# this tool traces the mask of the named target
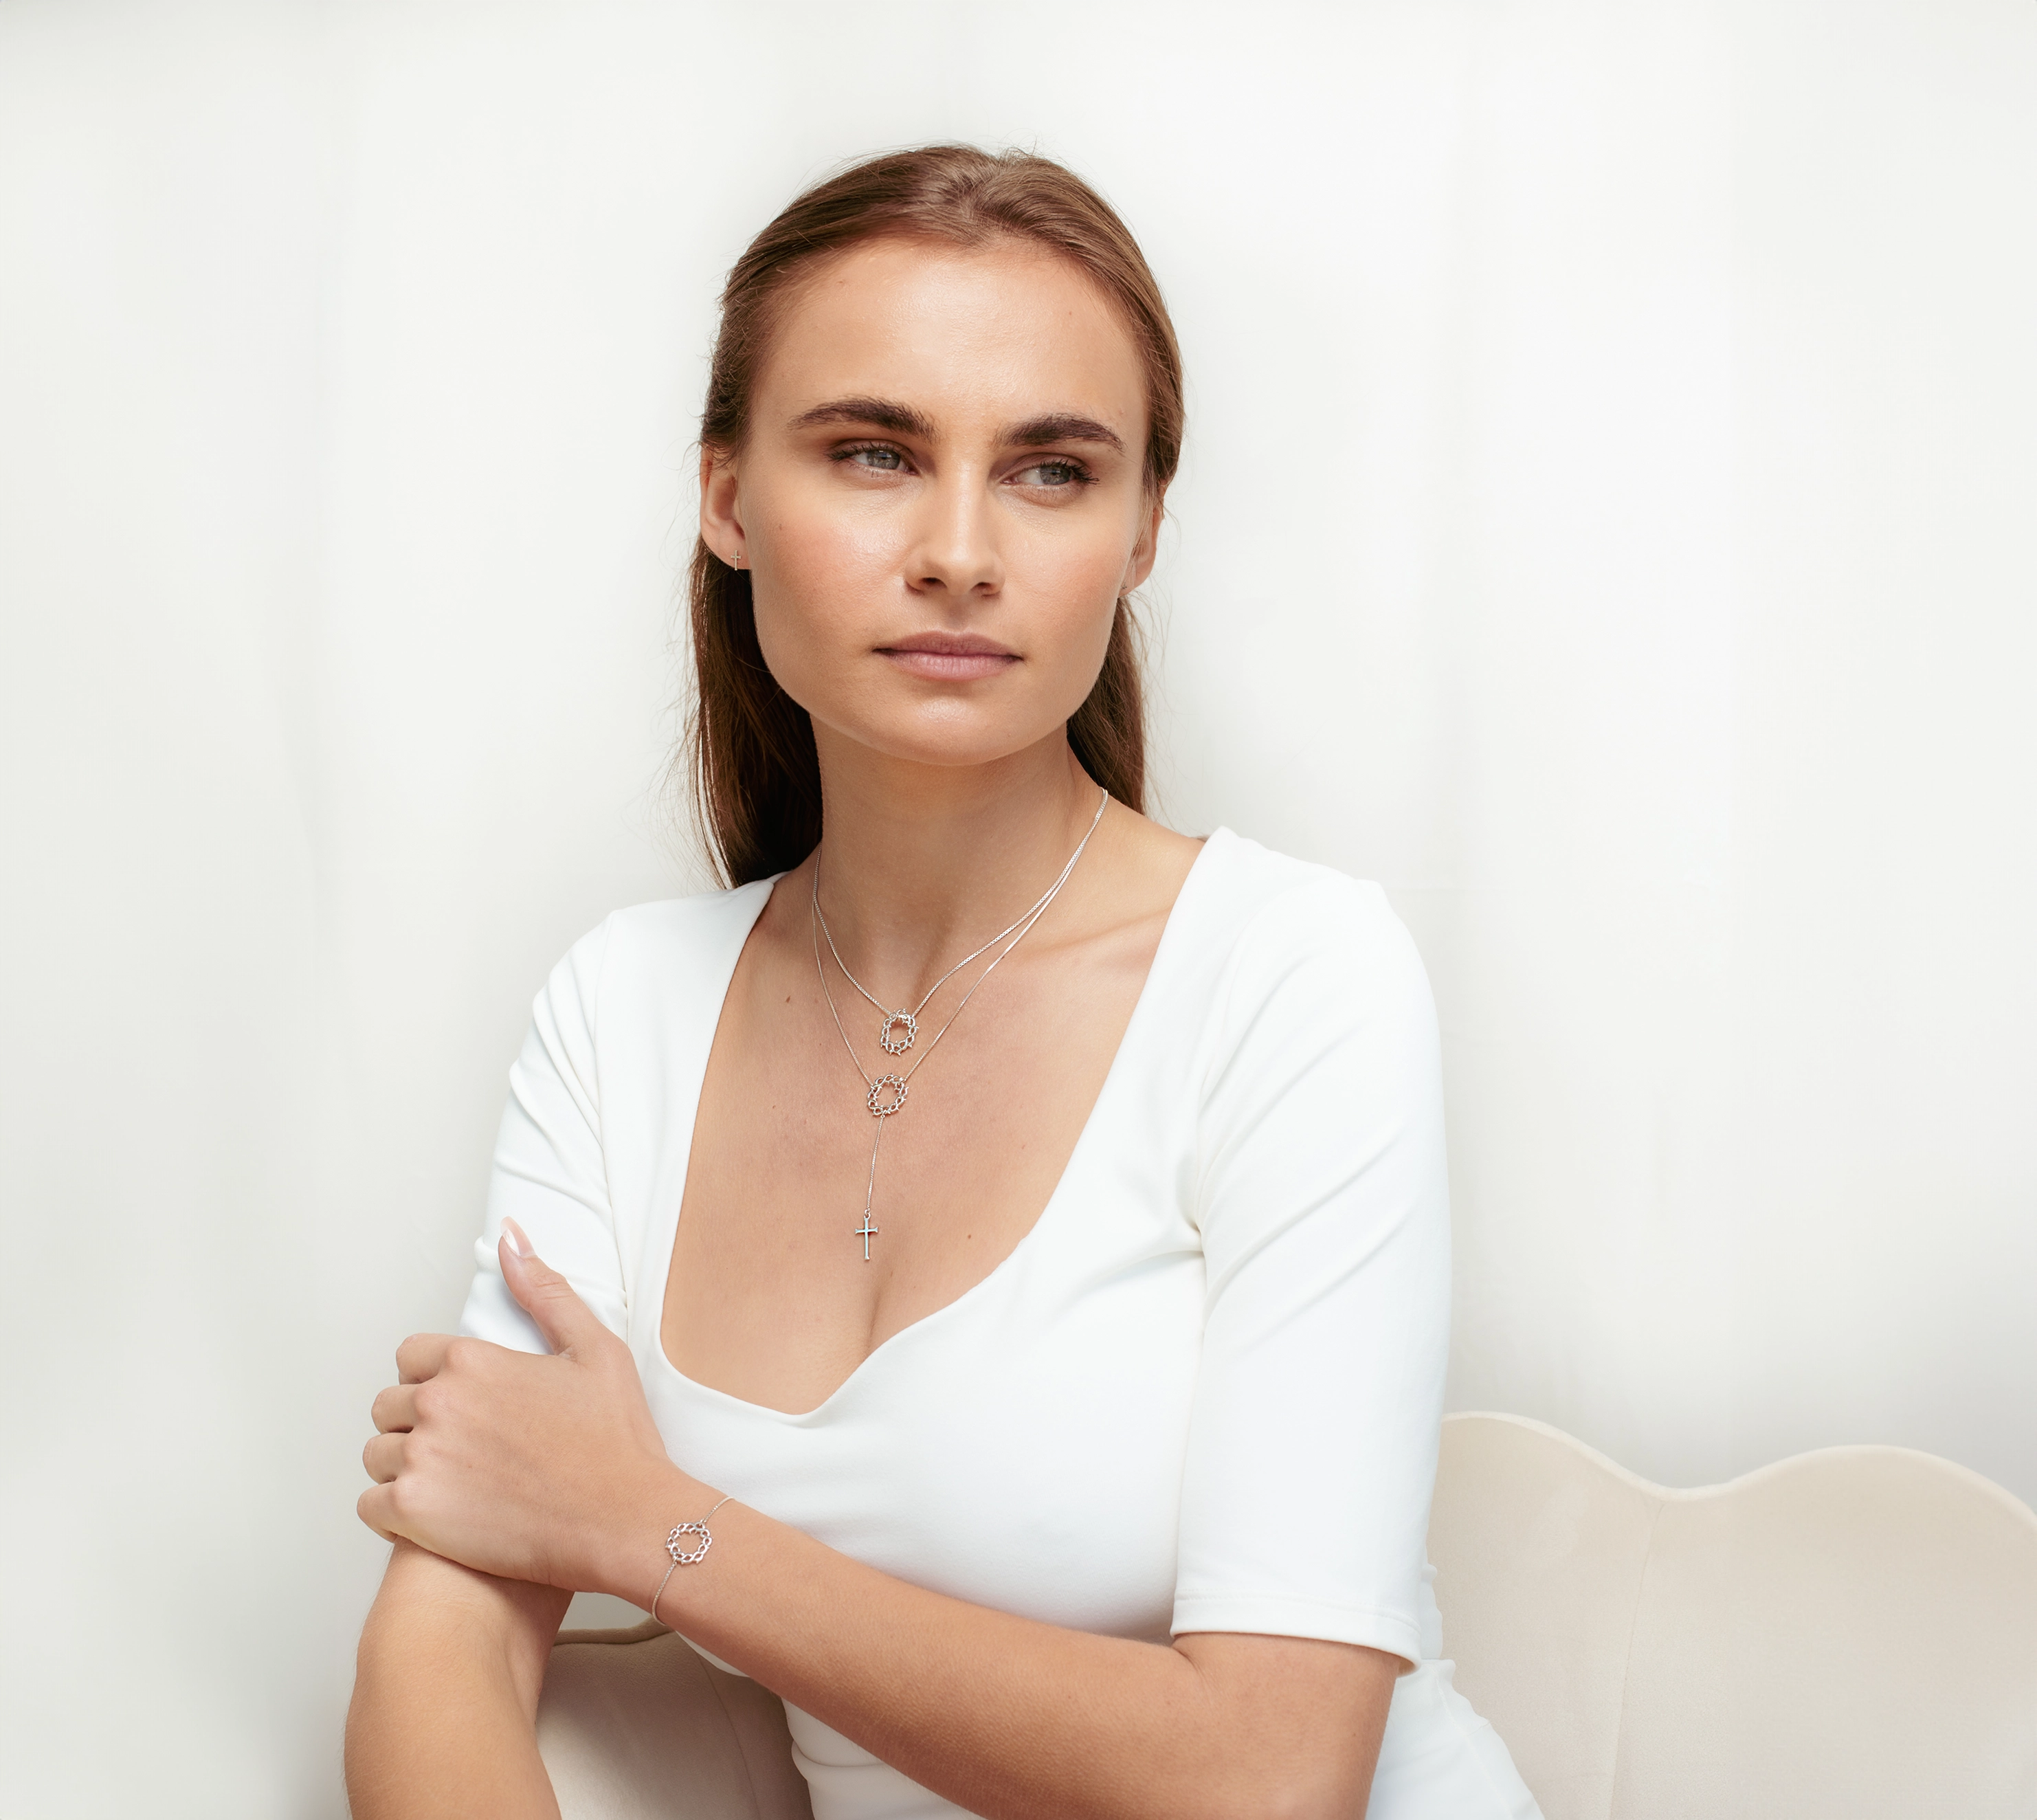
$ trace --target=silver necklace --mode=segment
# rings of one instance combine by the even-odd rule
[[[820,863],[816,854],[810,902],[810,919],[817,974],[839,1035],[867,1089],[864,1105],[876,1121],[862,1220],[855,1235],[863,1241],[864,1262],[871,1261],[870,1242],[880,1231],[872,1222],[875,1168],[884,1126],[905,1103],[909,1081],[952,1026],[976,991],[1030,930],[1070,878],[1110,800],[1103,792],[1093,819],[1058,878],[1022,915],[943,974],[911,1012],[890,1011],[860,983],[843,961],[817,901]],[[888,1073],[873,1076],[864,1067],[844,1027],[820,958],[820,942],[824,934],[832,956],[849,983],[882,1015],[879,1041],[887,1054],[901,1055],[915,1046],[918,1016],[943,983],[1000,941],[1006,944],[963,995],[957,1006],[902,1075]]]
[[[1041,912],[1071,875],[1109,799],[1105,791],[1089,829],[1058,878],[1026,911],[939,977],[913,1010],[890,1010],[857,980],[841,958],[824,914],[818,910],[818,860],[814,881],[814,913],[833,958],[847,980],[881,1016],[878,1040],[886,1053],[894,1056],[909,1052],[916,1039],[918,1016],[947,980]]]

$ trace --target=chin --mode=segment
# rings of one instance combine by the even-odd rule
[[[894,760],[948,769],[989,766],[1021,753],[1060,734],[1066,717],[1041,725],[1030,717],[1020,724],[1007,717],[949,712],[930,715],[922,709],[840,728],[848,740]]]

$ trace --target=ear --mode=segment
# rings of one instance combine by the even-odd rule
[[[732,453],[703,446],[701,456],[701,498],[700,535],[711,551],[732,566],[747,566],[747,543],[739,516],[736,459]]]
[[[1164,514],[1164,494],[1152,498],[1147,505],[1140,534],[1130,554],[1120,591],[1121,596],[1137,588],[1148,578],[1156,560],[1158,539]]]

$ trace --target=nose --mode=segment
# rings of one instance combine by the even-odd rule
[[[907,562],[907,581],[917,591],[947,595],[957,602],[995,595],[1003,585],[1003,568],[994,508],[984,475],[958,472],[928,489]]]

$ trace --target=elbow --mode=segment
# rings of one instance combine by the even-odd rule
[[[1201,1799],[1192,1805],[1196,1820],[1362,1820],[1366,1810],[1370,1770],[1359,1780],[1307,1765],[1267,1765],[1250,1778],[1226,1779],[1222,1787],[1205,1788]],[[1183,1820],[1179,1810],[1174,1810],[1169,1820]]]
[[[1321,1777],[1279,1779],[1253,1810],[1264,1820],[1362,1820],[1366,1807],[1366,1789],[1341,1786],[1332,1788]]]

